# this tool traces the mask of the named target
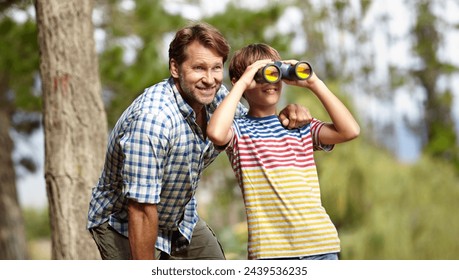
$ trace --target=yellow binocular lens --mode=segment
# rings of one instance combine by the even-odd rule
[[[291,80],[305,80],[311,77],[312,75],[312,69],[311,65],[307,62],[306,61],[302,61],[298,62],[294,65],[289,64],[285,64],[277,60],[277,64],[281,70],[282,75],[282,79]]]
[[[268,65],[265,69],[264,67],[263,75],[266,80],[270,83],[274,83],[278,81],[280,78],[280,72],[278,68],[274,65]]]
[[[257,73],[254,78],[257,83],[277,83],[281,78],[281,73],[280,69],[277,65],[273,64],[267,64],[267,65],[260,69]]]
[[[311,65],[305,61],[301,61],[293,65],[283,63],[280,61],[273,62],[275,63],[268,64],[258,71],[254,78],[257,83],[277,83],[280,79],[293,80],[305,80],[311,77],[313,72]]]
[[[310,66],[307,62],[300,62],[295,65],[295,73],[298,78],[302,80],[307,79],[311,76],[312,72],[312,70]]]

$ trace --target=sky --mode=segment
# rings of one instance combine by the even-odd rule
[[[31,174],[20,168],[16,171],[17,175],[17,187],[20,205],[27,207],[41,208],[47,205],[46,189],[44,175],[44,134],[42,129],[38,129],[32,134],[30,138],[25,138],[22,136],[15,134],[11,135],[15,140],[15,146],[18,147],[13,154],[13,158],[16,159],[21,155],[32,155],[38,164],[36,173]]]
[[[409,45],[404,39],[408,32],[410,18],[406,16],[410,13],[405,7],[395,4],[401,2],[395,1],[389,5],[383,0],[377,0],[362,24],[365,28],[374,28],[374,39],[371,44],[365,47],[369,49],[376,48],[375,59],[381,67],[377,72],[377,76],[384,83],[386,64],[392,62],[409,65],[415,62],[410,54]],[[37,173],[22,176],[27,173],[19,169],[17,182],[20,204],[27,207],[43,207],[47,205],[47,201],[43,167],[44,155],[44,136],[42,130],[37,130],[29,140],[17,135],[13,135],[18,147],[13,156],[17,158],[22,154],[33,154],[39,165]],[[405,88],[394,94],[393,105],[389,114],[386,107],[382,106],[379,101],[367,95],[361,95],[356,103],[357,108],[367,113],[368,118],[384,120],[384,116],[398,120],[405,118],[414,119],[421,117],[419,107],[422,102],[422,93],[414,94]],[[181,14],[185,17],[194,20],[223,11],[229,0],[216,1],[212,0],[200,0],[201,8],[185,4],[179,0],[167,1],[165,7],[168,12]],[[289,7],[281,18],[281,22],[273,28],[280,32],[297,31],[293,44],[293,51],[303,52],[307,43],[302,33],[295,28],[295,22],[301,20],[302,14],[296,7]],[[419,154],[419,141],[396,121],[398,142],[397,153],[401,161],[411,162],[416,160]],[[456,50],[459,45],[459,32],[449,32],[446,42],[441,51],[441,55],[447,60],[459,67],[459,57]],[[458,5],[453,5],[454,0],[443,0],[444,5],[439,5],[439,13],[443,14],[445,20],[459,24],[457,17],[459,13]],[[266,4],[267,0],[251,1],[239,0],[240,5],[249,9],[257,9]],[[380,26],[376,21],[379,12],[386,12],[392,16],[387,26]],[[134,49],[142,46],[135,37],[126,41],[125,47]],[[456,92],[454,110],[455,117],[459,120],[459,93]],[[446,84],[453,84],[454,88],[459,89],[459,76],[442,83]],[[132,9],[134,4],[133,0],[124,0],[121,5],[126,10]],[[394,37],[390,43],[384,33],[384,28],[389,28]],[[96,44],[98,39],[103,39],[103,33],[96,30]],[[316,1],[316,5],[327,5],[329,1]],[[15,16],[20,20],[24,18],[24,14],[19,13]],[[125,60],[132,60],[132,51]],[[98,43],[97,47],[102,49],[103,45]],[[97,11],[93,19],[97,21]],[[348,42],[352,47],[353,42]],[[166,37],[166,41],[172,39]],[[457,123],[459,132],[459,121]],[[350,1],[355,4],[355,0]]]

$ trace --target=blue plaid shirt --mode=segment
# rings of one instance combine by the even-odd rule
[[[113,228],[124,236],[128,236],[128,220],[127,205],[128,199],[133,199],[141,203],[157,204],[159,219],[158,236],[156,246],[159,250],[169,253],[173,250],[179,250],[189,243],[198,218],[195,194],[202,172],[217,156],[219,152],[214,147],[211,141],[205,138],[200,128],[196,123],[196,115],[190,106],[185,102],[175,86],[173,80],[169,78],[145,90],[123,113],[110,134],[104,168],[98,183],[92,192],[92,197],[89,208],[87,228],[91,228],[108,221]],[[206,106],[207,119],[228,92],[223,85],[218,92],[212,104]],[[181,235],[176,245],[171,242],[173,231],[179,231]],[[238,115],[246,113],[246,108],[240,105],[238,111]]]

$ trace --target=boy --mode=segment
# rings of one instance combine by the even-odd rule
[[[351,140],[359,135],[360,129],[355,119],[342,103],[313,72],[307,80],[282,80],[287,84],[307,88],[314,93],[321,102],[331,118],[332,123],[325,123],[313,118],[311,123],[302,128],[290,130],[283,127],[276,116],[276,108],[282,89],[282,81],[271,83],[258,83],[254,80],[258,71],[268,64],[281,59],[277,51],[266,44],[252,44],[235,53],[229,65],[229,73],[233,87],[211,118],[207,128],[207,136],[216,146],[226,150],[244,197],[248,226],[248,259],[337,259],[340,246],[337,231],[321,203],[319,183],[313,155],[314,150],[331,151],[335,144]],[[234,119],[237,105],[243,95],[249,105],[249,110],[246,116]],[[297,61],[289,60],[282,63],[294,65]]]

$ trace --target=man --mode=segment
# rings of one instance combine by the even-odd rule
[[[219,152],[207,138],[206,134],[207,122],[216,107],[228,92],[222,84],[223,78],[223,67],[230,49],[229,45],[220,32],[210,25],[199,23],[179,30],[170,45],[169,58],[170,78],[148,88],[127,108],[118,121],[110,135],[104,168],[97,186],[93,189],[88,216],[88,228],[92,234],[103,259],[208,259],[225,259],[223,251],[213,232],[197,214],[195,192],[203,170],[215,159]],[[309,112],[303,108],[289,105],[280,116],[282,123],[291,127],[305,125],[310,119]],[[245,114],[248,110],[239,104],[237,114]],[[155,256],[155,246],[160,255]]]

